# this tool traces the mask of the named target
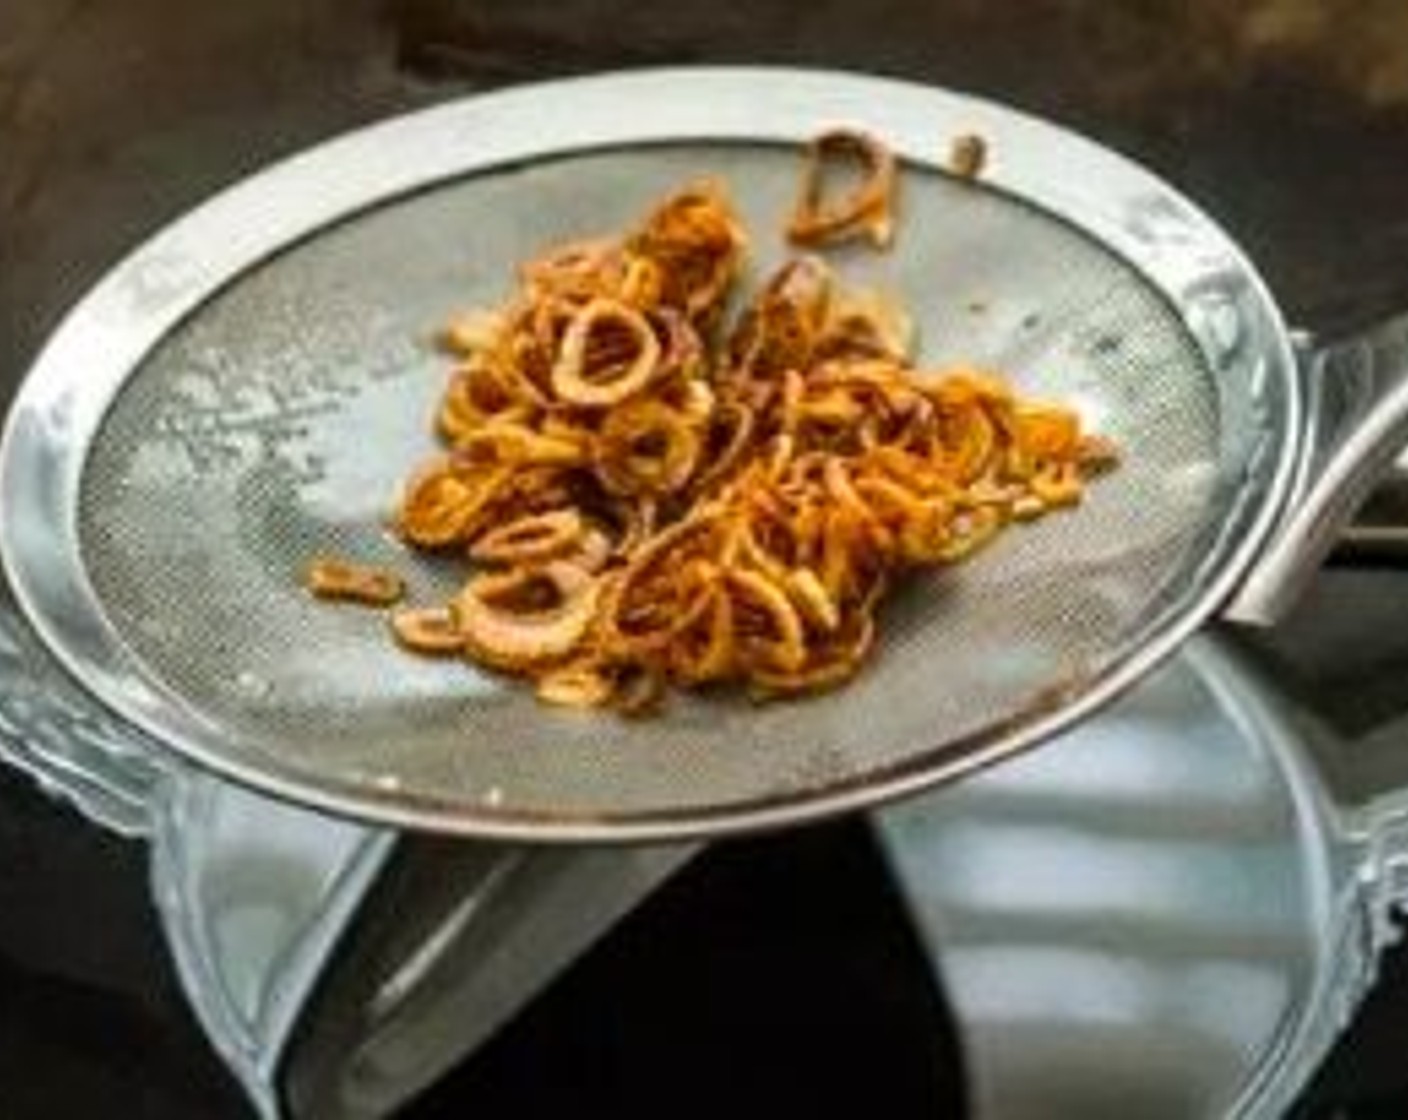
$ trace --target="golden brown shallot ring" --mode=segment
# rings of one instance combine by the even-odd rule
[[[583,306],[570,321],[551,372],[552,387],[558,398],[572,404],[587,407],[604,407],[619,403],[646,387],[658,372],[662,347],[651,324],[640,311],[616,300],[598,297]]]
[[[614,551],[617,555],[634,557],[640,548],[654,537],[659,527],[659,503],[655,498],[648,496],[638,496],[628,501],[624,500],[614,507],[615,525],[619,532]]]
[[[640,665],[630,665],[618,671],[614,691],[610,699],[611,707],[621,715],[633,718],[643,718],[656,712],[664,701],[666,682],[663,673],[654,668]]]
[[[631,255],[627,258],[617,294],[622,301],[643,310],[655,309],[661,304],[665,280],[663,271],[656,262],[640,256]]]
[[[660,302],[684,313],[690,320],[707,329],[718,318],[746,248],[746,237],[731,208],[723,185],[710,179],[687,186],[664,200],[627,242],[627,251],[655,263],[662,277]]]
[[[407,607],[391,612],[390,627],[397,642],[409,651],[432,656],[444,656],[463,653],[465,640],[460,630],[455,613],[449,606]]]
[[[734,667],[735,649],[735,614],[734,601],[715,572],[716,581],[703,592],[697,609],[690,610],[687,624],[679,629],[666,653],[669,675],[678,683],[688,686],[697,686],[726,678]]]
[[[686,608],[701,576],[707,579],[707,572],[683,562],[696,550],[706,550],[720,528],[718,516],[698,516],[675,524],[639,546],[603,600],[604,625],[611,641],[629,654],[636,656],[663,646],[690,618]]]
[[[321,556],[310,563],[305,572],[305,585],[310,593],[319,598],[349,602],[372,606],[388,606],[400,600],[405,592],[405,581],[397,574],[385,568]]]
[[[1059,458],[1071,459],[1076,455],[1081,436],[1078,418],[1068,410],[1044,403],[1026,402],[1015,408],[1013,414],[1015,440],[1030,457],[1041,459]]]
[[[1003,513],[991,505],[980,505],[957,514],[950,525],[951,534],[948,543],[937,550],[935,554],[938,560],[951,563],[968,556],[992,540],[1003,524]]]
[[[504,333],[505,319],[501,312],[494,309],[477,308],[461,313],[453,317],[445,326],[438,337],[439,342],[446,350],[460,357],[469,357],[494,350]]]
[[[614,278],[624,276],[625,268],[620,247],[614,239],[600,238],[569,243],[547,251],[520,266],[519,275],[524,288],[531,298],[589,299],[611,283]]]
[[[472,536],[486,508],[509,479],[511,471],[502,467],[473,469],[450,457],[442,457],[419,470],[408,483],[396,517],[396,528],[408,542],[425,548],[441,548],[464,542]]]
[[[611,539],[599,528],[589,525],[584,530],[573,548],[562,557],[592,574],[603,572],[611,561],[614,549]]]
[[[726,583],[737,597],[740,611],[753,615],[763,622],[763,626],[754,632],[741,634],[739,640],[740,653],[754,665],[794,672],[806,662],[806,641],[804,627],[796,606],[783,588],[760,572],[744,569],[731,569],[725,575]]]
[[[754,304],[745,311],[727,346],[731,364],[737,371],[750,377],[774,377],[786,371],[801,371],[810,367],[816,344],[826,322],[831,300],[833,281],[829,268],[816,257],[804,257],[790,262],[775,272]]]
[[[519,399],[489,366],[475,365],[461,368],[454,373],[442,397],[435,418],[436,429],[443,438],[452,444],[471,436],[481,424],[492,417],[512,416],[524,417],[527,413],[519,408]]]
[[[488,418],[456,441],[456,449],[465,461],[510,464],[521,466],[546,466],[569,467],[586,463],[590,457],[588,438],[581,432],[567,434],[548,434],[527,423],[520,416]]]
[[[787,229],[788,238],[796,245],[818,246],[865,236],[879,249],[890,246],[894,232],[893,206],[896,183],[896,163],[893,153],[879,139],[863,131],[839,127],[819,134],[807,145],[806,162],[795,208]],[[837,197],[827,197],[837,192],[828,185],[827,178],[838,174],[847,164],[857,169],[860,179]]]
[[[565,658],[579,645],[590,629],[595,615],[598,584],[595,577],[571,563],[553,562],[531,571],[515,570],[501,574],[477,576],[468,583],[454,602],[456,620],[468,651],[492,667],[519,671]]]
[[[1074,505],[1080,501],[1083,488],[1078,465],[1072,461],[1058,462],[1041,463],[1030,478],[1031,492],[1049,508]]]
[[[696,491],[702,493],[731,474],[740,465],[751,442],[755,427],[755,413],[751,407],[739,400],[721,401],[711,415],[701,450],[700,467],[693,484]]]
[[[472,544],[469,550],[470,557],[480,563],[499,565],[531,565],[564,557],[581,548],[587,528],[579,509],[569,507],[540,514],[525,516],[489,529]]]
[[[798,568],[789,573],[786,587],[808,622],[823,632],[829,633],[837,629],[841,622],[841,611],[813,570],[807,568]]]
[[[617,689],[616,681],[607,667],[598,660],[589,657],[545,670],[537,682],[536,694],[541,701],[558,706],[582,708],[594,708],[603,706],[611,700]]]
[[[1119,462],[1118,448],[1112,440],[1104,436],[1092,433],[1083,435],[1077,445],[1076,458],[1082,470],[1088,477],[1104,473],[1114,468]]]
[[[867,612],[850,616],[853,620],[845,633],[835,635],[823,643],[809,648],[807,663],[793,671],[761,667],[754,672],[752,679],[760,698],[794,695],[833,689],[846,682],[858,672],[873,649],[875,632],[874,617]]]
[[[661,496],[677,492],[687,485],[698,462],[703,440],[699,428],[686,416],[658,400],[640,399],[625,404],[611,411],[604,420],[597,443],[595,460],[597,473],[604,485],[613,493],[629,495],[646,494]]]
[[[905,361],[911,353],[915,332],[913,320],[896,299],[881,292],[856,290],[844,294],[834,302],[814,350],[817,361],[839,358],[885,358],[895,361]]]

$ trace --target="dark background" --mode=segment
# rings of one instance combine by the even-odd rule
[[[1257,260],[1293,322],[1326,334],[1408,305],[1408,6],[1396,0],[1156,0],[1118,5],[1090,0],[893,0],[668,4],[567,0],[491,4],[464,0],[260,0],[211,6],[164,0],[0,0],[0,402],[59,313],[125,248],[222,184],[329,133],[410,106],[507,83],[628,65],[689,62],[791,62],[883,72],[984,94],[1066,123],[1143,161],[1202,203]],[[962,1106],[940,996],[928,986],[863,827],[845,823],[790,836],[719,847],[670,885],[524,1018],[412,1113],[421,1116],[572,1109],[587,1115],[786,1115],[842,1109],[892,1116],[954,1116]],[[22,1120],[102,1113],[141,1118],[241,1116],[240,1103],[184,1013],[147,910],[141,849],[111,841],[43,802],[20,778],[0,776],[0,1117]],[[1302,1110],[1306,1116],[1408,1116],[1398,1041],[1408,1033],[1408,976],[1391,960],[1382,989]]]

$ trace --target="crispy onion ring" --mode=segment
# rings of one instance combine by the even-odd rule
[[[727,479],[745,459],[756,427],[756,415],[752,408],[740,399],[721,401],[711,414],[701,450],[701,466],[693,484],[696,491],[702,493],[721,481]]]
[[[371,606],[387,606],[399,601],[405,593],[405,582],[399,575],[385,568],[326,557],[320,557],[311,562],[305,573],[305,587],[317,598],[358,603]]]
[[[660,303],[683,312],[691,321],[707,329],[718,319],[746,249],[746,238],[727,201],[727,192],[718,181],[706,180],[686,187],[662,202],[627,242],[627,252],[653,262],[661,276]]]
[[[408,607],[391,612],[390,627],[397,642],[409,651],[430,656],[444,656],[462,653],[466,644],[454,611],[446,606]]]
[[[396,519],[396,527],[407,542],[425,548],[442,548],[465,542],[471,538],[483,522],[485,513],[509,480],[511,472],[508,468],[472,469],[459,460],[447,456],[436,460],[420,470],[408,483]]]
[[[564,707],[593,708],[606,705],[617,691],[617,682],[614,675],[605,665],[595,659],[587,658],[546,670],[537,680],[536,696],[546,703]]]
[[[912,318],[894,298],[878,291],[853,291],[846,294],[832,306],[823,330],[814,348],[815,359],[819,362],[835,359],[857,359],[878,358],[904,362],[913,348],[915,330]]]
[[[623,495],[668,495],[682,490],[688,483],[698,463],[703,443],[699,427],[687,416],[659,400],[645,399],[625,403],[605,416],[596,446],[596,468],[598,476],[610,492]]]
[[[852,615],[845,631],[810,647],[806,663],[796,669],[786,670],[761,667],[753,673],[752,683],[757,699],[832,690],[850,680],[862,667],[874,648],[875,622],[870,613]]]
[[[1119,462],[1118,448],[1112,440],[1104,436],[1092,433],[1082,435],[1077,447],[1076,458],[1083,473],[1089,478],[1113,469]]]
[[[687,627],[698,610],[697,582],[710,576],[708,570],[685,563],[691,555],[711,553],[720,528],[716,516],[701,516],[675,524],[639,546],[607,596],[604,612],[604,627],[612,643],[639,662],[662,650],[682,628]]]
[[[539,568],[480,575],[469,581],[454,602],[456,622],[467,650],[476,658],[495,668],[520,671],[559,661],[573,652],[588,634],[595,615],[598,584],[594,576],[573,564],[555,561]]]
[[[947,168],[954,177],[967,181],[976,180],[982,173],[988,161],[988,147],[986,141],[978,134],[962,134],[954,138],[950,144],[947,162]]]
[[[639,310],[614,299],[599,297],[585,304],[573,317],[561,341],[558,356],[551,372],[552,388],[559,399],[583,407],[604,407],[617,404],[645,388],[657,373],[661,354],[661,345],[653,327]]]
[[[469,552],[471,558],[481,563],[507,566],[536,564],[566,556],[580,550],[587,531],[587,525],[580,511],[571,507],[523,517],[488,530],[471,545]]]
[[[453,374],[439,405],[435,418],[437,431],[451,446],[473,437],[481,425],[493,418],[526,418],[528,410],[521,407],[522,398],[500,379],[493,369],[485,365],[463,366]]]
[[[810,142],[797,201],[786,234],[795,245],[815,247],[865,236],[879,249],[891,245],[894,233],[893,207],[896,182],[896,161],[890,149],[877,138],[862,131],[840,128],[821,133]],[[828,173],[835,175],[846,165],[856,166],[861,179],[839,197],[827,197],[835,192],[828,189]]]
[[[775,377],[787,371],[799,371],[810,367],[816,344],[826,324],[834,279],[825,264],[814,257],[804,257],[784,265],[767,284],[756,302],[743,315],[727,346],[734,369],[747,377]]]
[[[519,277],[526,292],[532,299],[588,299],[624,279],[625,267],[620,249],[612,238],[600,238],[566,244],[545,252],[520,266]]]
[[[451,319],[438,336],[441,344],[450,353],[463,357],[470,357],[493,350],[503,335],[504,325],[503,317],[498,310],[480,308],[467,311]]]
[[[686,624],[679,629],[668,651],[668,669],[671,679],[684,687],[698,686],[726,679],[735,669],[735,601],[721,581],[721,576],[715,571],[713,585],[706,590],[697,610],[691,610]]]
[[[786,589],[761,572],[748,569],[735,569],[726,573],[726,584],[737,599],[739,616],[739,656],[751,668],[795,671],[807,662],[805,628],[799,611]]]
[[[570,467],[584,464],[590,458],[589,441],[583,433],[576,431],[569,433],[549,433],[530,423],[521,415],[505,415],[485,420],[457,440],[455,445],[461,461],[532,466]]]

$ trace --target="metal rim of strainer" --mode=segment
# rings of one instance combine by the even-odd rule
[[[1049,123],[987,101],[893,79],[786,68],[701,67],[648,70],[562,80],[468,98],[367,127],[304,152],[228,189],[167,227],[123,260],[70,312],[36,360],[11,409],[0,448],[0,556],[21,609],[63,665],[101,701],[170,748],[227,777],[291,801],[378,823],[510,841],[664,841],[791,826],[915,793],[1031,747],[1089,714],[1145,675],[1215,612],[1256,559],[1288,496],[1302,427],[1302,392],[1286,330],[1270,294],[1250,262],[1212,220],[1155,176],[1103,147]],[[831,123],[873,128],[907,161],[942,169],[950,138],[965,132],[984,136],[993,154],[984,182],[1061,218],[1130,263],[1175,306],[1218,374],[1276,386],[1279,441],[1254,511],[1191,596],[1128,657],[1025,717],[845,784],[743,802],[613,816],[545,813],[409,797],[399,791],[230,757],[222,733],[148,676],[103,613],[82,563],[77,514],[87,450],[116,394],[152,348],[208,298],[270,255],[351,215],[432,185],[534,160],[603,149],[672,141],[797,143]],[[1230,309],[1238,321],[1239,345],[1225,347],[1220,319]]]

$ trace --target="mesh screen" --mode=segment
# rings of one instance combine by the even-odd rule
[[[80,515],[85,564],[104,610],[149,674],[224,734],[230,755],[297,782],[497,813],[619,819],[802,796],[940,754],[946,744],[1018,718],[1094,676],[1138,643],[1154,613],[1190,581],[1213,531],[1229,473],[1216,388],[1175,312],[1123,262],[1062,223],[1007,197],[912,169],[906,171],[899,239],[890,254],[843,253],[845,275],[899,293],[916,314],[925,361],[968,360],[1005,370],[1023,389],[1070,401],[1125,449],[1123,467],[1094,486],[1081,510],[1013,529],[975,561],[916,583],[886,611],[878,659],[850,688],[819,698],[758,708],[745,700],[678,700],[661,719],[640,722],[540,707],[523,686],[505,685],[462,664],[418,660],[394,649],[378,613],[311,602],[298,575],[312,553],[331,552],[403,570],[420,600],[448,595],[458,573],[404,552],[382,525],[402,476],[434,447],[427,427],[446,365],[429,344],[433,330],[455,309],[502,299],[513,264],[550,241],[619,229],[680,180],[705,172],[726,175],[753,231],[755,269],[781,258],[780,232],[799,170],[795,152],[751,147],[681,146],[578,156],[479,177],[378,208],[286,251],[217,295],[151,354],[117,399],[87,459]]]

